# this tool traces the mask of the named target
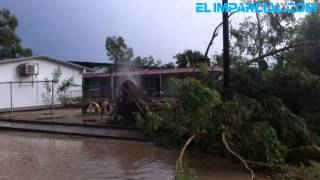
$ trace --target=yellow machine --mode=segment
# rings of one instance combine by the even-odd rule
[[[97,102],[93,101],[91,95],[89,98],[89,104],[86,110],[87,113],[99,113],[100,115],[101,111],[101,108],[99,104]]]

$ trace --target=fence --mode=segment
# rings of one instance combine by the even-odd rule
[[[53,112],[56,105],[61,105],[58,98],[58,94],[56,92],[57,88],[57,84],[53,81],[23,81],[21,82],[0,82],[0,112],[9,112],[12,119],[15,111],[27,110],[40,109],[51,109],[51,112]],[[82,96],[82,86],[73,86],[63,95],[67,95],[69,97],[73,97]]]

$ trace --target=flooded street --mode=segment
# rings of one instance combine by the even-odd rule
[[[145,143],[126,141],[110,140],[45,134],[14,132],[0,131],[0,179],[21,180],[58,180],[68,180],[72,179],[76,180],[99,179],[137,179],[171,180],[174,176],[175,163],[178,152],[171,150],[164,150],[149,143]],[[200,179],[222,179],[233,180],[250,179],[247,173],[242,170],[238,164],[232,164],[228,161],[220,158],[215,158],[203,160],[186,159],[186,163],[197,170]]]

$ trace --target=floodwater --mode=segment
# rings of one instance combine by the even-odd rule
[[[20,132],[0,131],[0,179],[17,180],[85,180],[106,179],[115,180],[119,179],[142,180],[171,180],[174,176],[175,163],[178,153],[177,151],[169,150],[165,150],[148,143],[135,142],[119,140],[112,140],[56,135]],[[199,177],[198,179],[211,180],[211,179],[242,180],[250,179],[250,176],[241,168],[239,164],[233,164],[226,160],[221,158],[201,159],[194,159],[186,158],[184,162],[189,166],[196,169]]]

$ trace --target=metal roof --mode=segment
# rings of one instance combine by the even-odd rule
[[[113,76],[143,76],[162,75],[175,75],[184,74],[199,73],[200,71],[199,69],[193,68],[178,68],[174,69],[147,69],[141,70],[127,71],[113,72],[112,74],[110,73],[85,73],[83,76],[83,78],[101,78]],[[223,72],[223,70],[221,67],[215,66],[217,67],[211,67],[209,68],[209,72]]]
[[[67,61],[74,64],[76,64],[81,65],[89,68],[106,67],[129,67],[127,68],[133,67],[145,69],[159,69],[159,67],[149,66],[142,66],[134,64],[130,64],[118,63],[117,64],[104,62],[99,62],[83,61]]]

